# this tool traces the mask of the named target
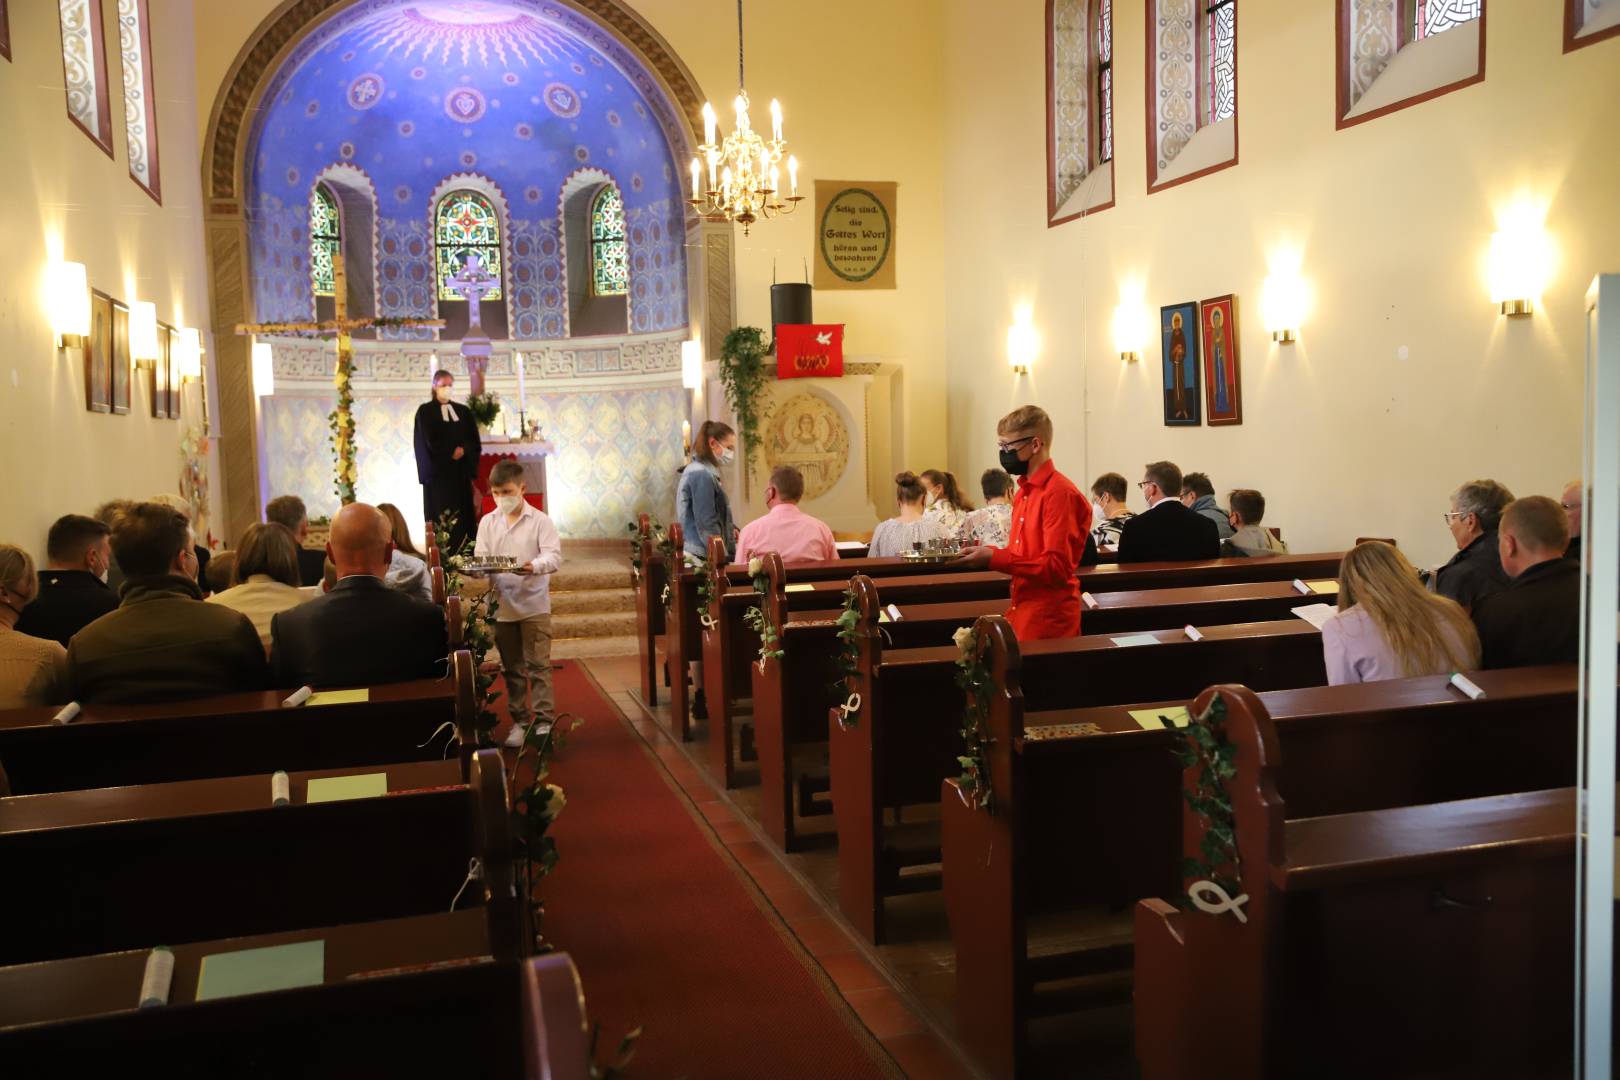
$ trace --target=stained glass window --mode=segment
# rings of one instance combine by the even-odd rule
[[[591,263],[593,296],[619,296],[627,294],[629,279],[624,207],[621,194],[614,184],[604,186],[593,201],[591,209]]]
[[[340,237],[340,217],[336,200],[325,185],[317,184],[312,193],[309,210],[309,257],[313,295],[320,297],[335,297],[335,281],[334,258],[339,249]]]
[[[462,270],[469,255],[476,254],[480,257],[483,269],[496,279],[494,288],[484,295],[484,299],[501,300],[500,280],[502,276],[499,219],[494,207],[486,197],[472,190],[459,190],[446,195],[439,203],[435,223],[435,239],[437,254],[438,297],[441,301],[465,299],[464,295],[448,285],[447,281]]]
[[[1413,40],[1420,40],[1456,27],[1480,17],[1482,13],[1483,0],[1415,0],[1414,12]]]
[[[1235,115],[1235,0],[1218,0],[1205,8],[1205,16],[1207,39],[1206,71],[1207,123],[1215,123]]]
[[[1111,14],[1112,0],[1098,0],[1097,8],[1096,35],[1099,152],[1098,165],[1110,161],[1113,155],[1112,65],[1111,44],[1112,18]]]

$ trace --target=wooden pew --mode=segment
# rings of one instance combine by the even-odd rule
[[[0,711],[0,755],[15,795],[272,772],[276,770],[320,770],[443,758],[452,731],[458,735],[464,768],[477,744],[473,665],[470,651],[454,652],[451,677],[370,687],[368,702],[282,708],[289,691],[247,692],[166,704],[132,705],[89,705],[69,724],[53,724],[54,707]]]
[[[27,869],[28,887],[0,890],[0,925],[28,930],[0,939],[0,964],[15,964],[128,949],[398,917],[450,909],[475,859],[482,868],[484,889],[468,889],[463,902],[477,902],[482,894],[505,909],[489,926],[503,937],[491,943],[498,955],[515,955],[530,938],[518,931],[526,912],[513,891],[512,845],[504,775],[499,750],[485,749],[474,754],[468,783],[460,784],[456,763],[414,763],[386,767],[388,796],[307,804],[307,773],[294,779],[291,805],[272,807],[270,775],[0,799],[0,865]]]
[[[637,520],[637,529],[634,538],[641,566],[634,583],[636,602],[636,622],[642,697],[647,706],[657,705],[657,698],[659,641],[666,633],[663,593],[672,575],[655,538],[649,513],[639,513]],[[678,558],[680,548],[674,549]]]
[[[1030,956],[1030,919],[1156,895],[1178,895],[1182,772],[1171,752],[1180,737],[1170,730],[1143,730],[1128,710],[1192,704],[1189,700],[1036,712],[1022,691],[1019,646],[999,620],[986,620],[984,642],[994,687],[990,700],[988,761],[995,812],[969,807],[953,778],[942,784],[941,814],[945,893],[956,949],[957,1012],[964,1041],[992,1072],[1012,1074],[1024,1060],[1030,1018],[1074,1008],[1122,986],[1099,977],[1129,966],[1130,944]],[[1283,690],[1261,694],[1289,763],[1271,777],[1295,815],[1335,814],[1501,793],[1573,780],[1575,765],[1575,671],[1569,666],[1470,674],[1489,696],[1471,702],[1438,676],[1361,685]]]
[[[1134,588],[1171,588],[1220,585],[1249,582],[1306,580],[1336,578],[1344,552],[1332,552],[1261,557],[1235,557],[1189,562],[1115,563],[1079,568],[1082,589],[1097,595]],[[1152,575],[1152,585],[1131,584],[1145,573]]]
[[[1136,905],[1135,1038],[1144,1080],[1197,1075],[1279,1077],[1333,1073],[1344,1075],[1569,1075],[1574,1029],[1577,789],[1568,787],[1302,818],[1282,793],[1291,754],[1265,704],[1243,687],[1219,686],[1200,695],[1198,709],[1219,696],[1227,705],[1226,730],[1236,749],[1237,774],[1228,785],[1235,817],[1243,922],[1232,916],[1179,911],[1158,899]],[[1183,833],[1189,845],[1198,841],[1198,824],[1189,820]],[[1572,723],[1559,736],[1574,744]]]
[[[931,824],[885,829],[881,812],[888,808],[936,801],[942,780],[960,773],[962,694],[955,684],[960,652],[955,646],[889,650],[878,630],[878,598],[863,587],[857,598],[862,618],[856,674],[848,681],[859,707],[846,720],[837,709],[829,714],[832,804],[838,834],[840,907],[856,928],[876,942],[884,941],[884,897],[939,888],[937,875],[900,871],[939,862],[938,829]],[[1326,683],[1320,632],[1301,619],[1206,627],[1204,641],[1192,641],[1180,630],[1151,632],[1158,644],[1122,646],[1106,635],[1030,642],[1023,649],[1023,694],[1039,708],[1072,708],[1134,701],[1147,686],[1188,697],[1216,677],[1240,677],[1264,688],[1285,689]],[[984,616],[995,625],[1011,630],[1000,616]]]
[[[565,952],[525,959],[491,960],[399,974],[361,974],[345,979],[334,978],[330,951],[326,984],[254,995],[107,1013],[66,1022],[0,1030],[0,1054],[10,1076],[144,1075],[174,1077],[315,1078],[335,1080],[393,1075],[536,1080],[586,1080],[591,1073],[589,1033],[578,974]],[[133,1003],[141,974],[135,966],[133,987],[125,980],[118,989]],[[176,989],[184,991],[185,974],[177,956]]]

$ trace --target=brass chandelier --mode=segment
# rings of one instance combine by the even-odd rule
[[[712,105],[705,101],[702,112],[705,130],[705,142],[698,147],[703,160],[694,155],[690,163],[692,195],[687,201],[703,219],[715,222],[733,221],[742,225],[746,237],[753,222],[792,213],[803,197],[796,194],[798,162],[791,154],[786,160],[790,190],[787,196],[780,195],[780,167],[785,147],[780,103],[773,98],[770,103],[771,137],[767,140],[753,129],[749,114],[749,100],[744,85],[742,0],[738,0],[739,54],[739,90],[733,104],[735,119],[734,129],[717,142],[717,117]],[[702,187],[706,162],[707,187]]]

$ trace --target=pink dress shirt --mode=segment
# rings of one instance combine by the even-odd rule
[[[820,520],[804,513],[794,504],[779,502],[765,515],[745,525],[739,535],[736,558],[739,563],[747,563],[752,557],[775,550],[787,566],[812,562],[834,560],[838,557],[831,530]]]

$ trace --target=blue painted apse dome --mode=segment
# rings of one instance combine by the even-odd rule
[[[465,186],[486,194],[502,219],[503,283],[512,338],[561,338],[569,335],[567,264],[560,210],[564,189],[573,177],[610,178],[622,193],[628,249],[630,329],[638,334],[686,326],[683,175],[676,163],[688,154],[678,114],[634,52],[579,11],[526,0],[365,0],[336,16],[299,44],[270,82],[247,150],[247,196],[257,317],[262,320],[307,319],[315,312],[309,257],[309,206],[316,182],[326,179],[345,188],[344,227],[353,229],[354,213],[370,213],[375,265],[350,270],[373,285],[377,315],[433,318],[437,315],[433,215],[438,198]]]

